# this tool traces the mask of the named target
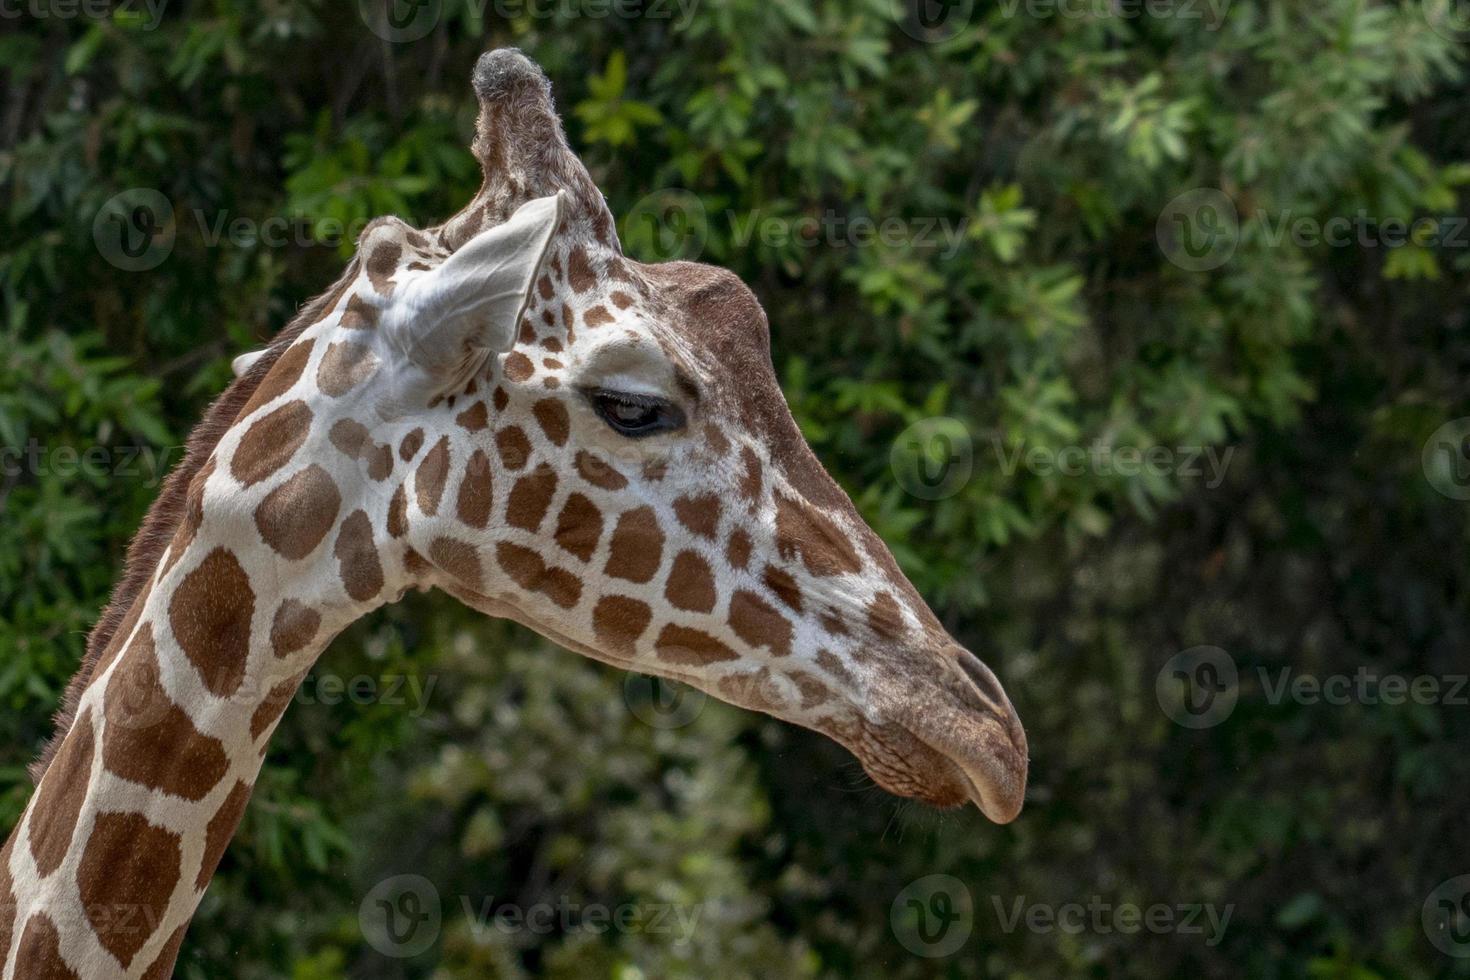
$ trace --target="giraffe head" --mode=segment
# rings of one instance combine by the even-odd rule
[[[854,753],[877,783],[893,792],[945,806],[974,801],[994,821],[1010,821],[1022,806],[1027,770],[1026,736],[994,673],[949,636],[800,435],[775,379],[766,316],[750,289],[723,269],[683,262],[646,266],[623,257],[605,200],[565,140],[543,72],[517,50],[484,54],[473,75],[480,111],[474,148],[485,178],[474,200],[446,224],[421,232],[392,217],[372,222],[359,241],[359,257],[318,320],[255,368],[265,376],[240,421],[267,447],[280,443],[294,422],[272,420],[303,400],[323,454],[357,461],[355,487],[317,480],[347,497],[380,559],[376,580],[342,564],[347,593],[369,601],[408,587],[440,587],[479,611],[519,621],[567,648],[615,665],[685,681],[722,699],[824,732]],[[295,520],[260,523],[261,533],[299,551]],[[293,513],[310,512],[313,488],[308,482],[291,493]]]

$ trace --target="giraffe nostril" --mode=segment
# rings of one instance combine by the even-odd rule
[[[974,654],[962,648],[957,651],[956,662],[962,672],[994,709],[1004,711],[1010,702],[994,673]]]

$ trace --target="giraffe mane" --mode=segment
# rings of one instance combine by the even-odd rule
[[[115,640],[127,639],[117,635],[133,606],[144,595],[154,571],[183,520],[187,489],[278,359],[306,328],[322,319],[336,304],[357,276],[359,263],[355,257],[335,284],[300,310],[244,375],[235,380],[208,408],[187,439],[184,458],[168,477],[128,547],[124,563],[124,573],[91,633],[79,668],[70,681],[54,718],[54,733],[28,771],[34,783],[39,784],[75,720],[78,704],[93,680],[98,664]]]

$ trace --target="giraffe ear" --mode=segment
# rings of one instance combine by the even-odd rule
[[[542,262],[561,218],[564,193],[524,203],[507,221],[473,237],[436,268],[395,291],[386,312],[386,327],[393,346],[404,352],[415,366],[446,386],[460,380],[461,373],[479,366],[488,355],[503,353],[513,346],[521,318],[530,300]]]
[[[232,360],[232,371],[235,377],[243,377],[250,369],[256,363],[266,354],[267,350],[259,350],[240,355]]]

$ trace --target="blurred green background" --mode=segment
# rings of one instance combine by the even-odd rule
[[[996,667],[1027,726],[1033,759],[1028,808],[1013,826],[896,802],[824,738],[589,663],[514,627],[480,621],[443,596],[416,597],[368,618],[336,643],[288,714],[242,829],[187,939],[179,977],[1343,977],[1470,977],[1470,920],[1434,928],[1440,884],[1470,871],[1470,690],[1454,687],[1470,668],[1466,501],[1470,421],[1470,98],[1463,80],[1470,11],[1450,0],[1158,0],[1152,3],[926,0],[922,17],[889,0],[401,0],[391,21],[346,2],[132,0],[117,11],[21,0],[0,11],[0,715],[0,830],[7,832],[31,791],[25,773],[157,483],[238,353],[257,347],[338,275],[363,221],[390,212],[429,226],[473,194],[471,65],[482,50],[518,44],[548,70],[573,143],[609,197],[630,255],[699,257],[739,272],[770,311],[777,371],[804,432],[956,636]],[[386,957],[363,936],[358,909],[387,878],[424,875],[442,903],[442,930],[419,956]],[[175,215],[160,254],[118,258],[96,234],[109,199],[137,187],[163,196]],[[1219,648],[1239,680],[1203,728],[1171,721],[1176,654]],[[588,929],[576,913],[548,928],[498,929],[483,912],[588,905],[697,914],[692,930]],[[1354,691],[1337,702],[1280,692],[1281,679],[1359,676],[1436,681],[1431,703]],[[332,680],[414,681],[396,697],[333,697]],[[1122,907],[1169,909],[1173,925],[1129,931]]]

